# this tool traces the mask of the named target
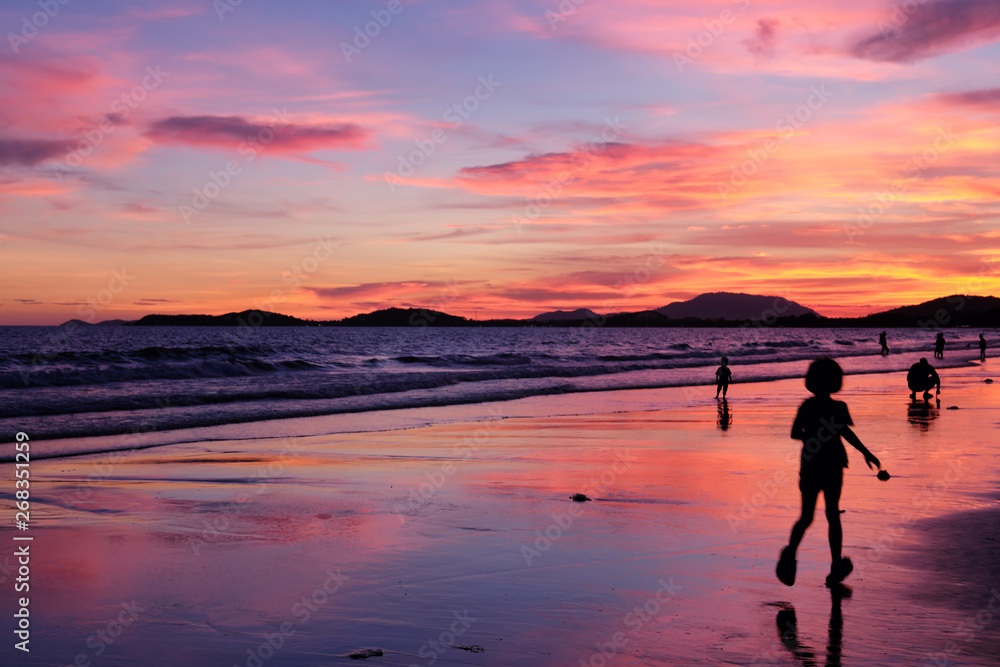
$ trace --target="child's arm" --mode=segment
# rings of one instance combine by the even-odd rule
[[[805,432],[800,420],[799,416],[797,415],[793,423],[791,431],[791,438],[804,441],[806,436],[805,437]]]
[[[866,463],[870,469],[873,463],[877,469],[881,469],[879,459],[871,453],[849,426],[844,426],[841,432],[842,437],[864,455]]]

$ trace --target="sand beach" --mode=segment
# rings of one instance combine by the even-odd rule
[[[822,505],[799,551],[799,579],[791,589],[776,581],[773,566],[798,511],[796,443],[787,436],[797,405],[807,395],[800,379],[732,385],[725,410],[708,387],[608,392],[531,398],[491,404],[492,418],[380,432],[184,443],[139,450],[34,461],[31,465],[30,654],[18,654],[8,639],[1,648],[4,665],[331,665],[360,660],[383,665],[995,665],[1000,658],[1000,568],[997,564],[1000,406],[988,363],[944,370],[941,402],[910,404],[900,372],[849,376],[839,397],[850,405],[858,434],[893,475],[881,483],[852,449],[842,497],[845,551],[857,568],[836,596],[822,583],[829,565]],[[4,577],[16,577],[12,526],[2,527]],[[15,602],[5,593],[2,612],[9,619]],[[587,494],[591,502],[572,502],[573,493]]]

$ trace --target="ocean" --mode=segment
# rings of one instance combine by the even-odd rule
[[[56,327],[0,327],[0,424],[8,444],[0,444],[0,460],[12,458],[12,435],[20,430],[51,445],[32,450],[37,456],[74,454],[190,440],[273,436],[298,432],[271,420],[325,416],[321,427],[310,426],[309,434],[386,429],[414,425],[412,409],[433,406],[476,406],[484,419],[491,413],[482,406],[530,396],[659,387],[701,387],[714,384],[714,372],[722,355],[729,356],[734,384],[801,376],[809,360],[825,354],[840,359],[848,374],[901,371],[922,355],[931,359],[935,332],[918,329],[889,330],[890,357],[879,356],[878,331],[871,329],[699,328],[470,328],[94,327],[69,329]],[[939,367],[960,365],[978,357],[977,330],[945,330],[949,350]],[[715,394],[704,390],[690,394],[695,401]]]

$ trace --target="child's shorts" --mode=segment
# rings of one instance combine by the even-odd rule
[[[843,468],[835,467],[826,467],[818,469],[801,469],[800,474],[799,487],[801,492],[822,492],[827,493],[833,491],[839,492],[842,487],[843,472]]]

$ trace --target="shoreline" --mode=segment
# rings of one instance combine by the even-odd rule
[[[294,416],[270,417],[202,426],[157,430],[155,412],[146,419],[140,420],[140,427],[132,432],[121,434],[54,438],[41,436],[47,444],[47,451],[38,458],[57,458],[131,450],[202,441],[331,435],[347,433],[391,431],[464,420],[483,421],[544,413],[541,407],[548,403],[556,407],[553,416],[572,414],[593,414],[565,412],[563,397],[592,394],[605,394],[613,403],[617,396],[635,397],[636,411],[656,410],[654,399],[640,399],[647,392],[683,392],[684,400],[667,399],[668,406],[700,399],[715,386],[713,382],[634,385],[634,381],[621,387],[579,387],[569,391],[542,389],[527,395],[480,402],[433,400],[427,405],[412,407],[379,407]],[[907,352],[893,355],[904,358],[903,368],[879,369],[862,368],[860,362],[876,355],[856,355],[837,357],[848,377],[900,373],[923,352]],[[801,378],[810,359],[752,365],[770,368],[785,368],[774,376],[734,382],[730,386],[752,386]],[[938,360],[937,368],[946,376],[964,370],[974,370],[983,366],[976,356]],[[0,463],[13,461],[13,444],[0,442]],[[619,375],[655,375],[665,370],[625,372]],[[706,367],[671,369],[692,375]],[[17,427],[32,435],[31,427]],[[509,412],[497,406],[514,407]],[[10,418],[9,422],[27,421]],[[596,376],[603,380],[613,376]],[[584,400],[592,406],[596,401]]]

